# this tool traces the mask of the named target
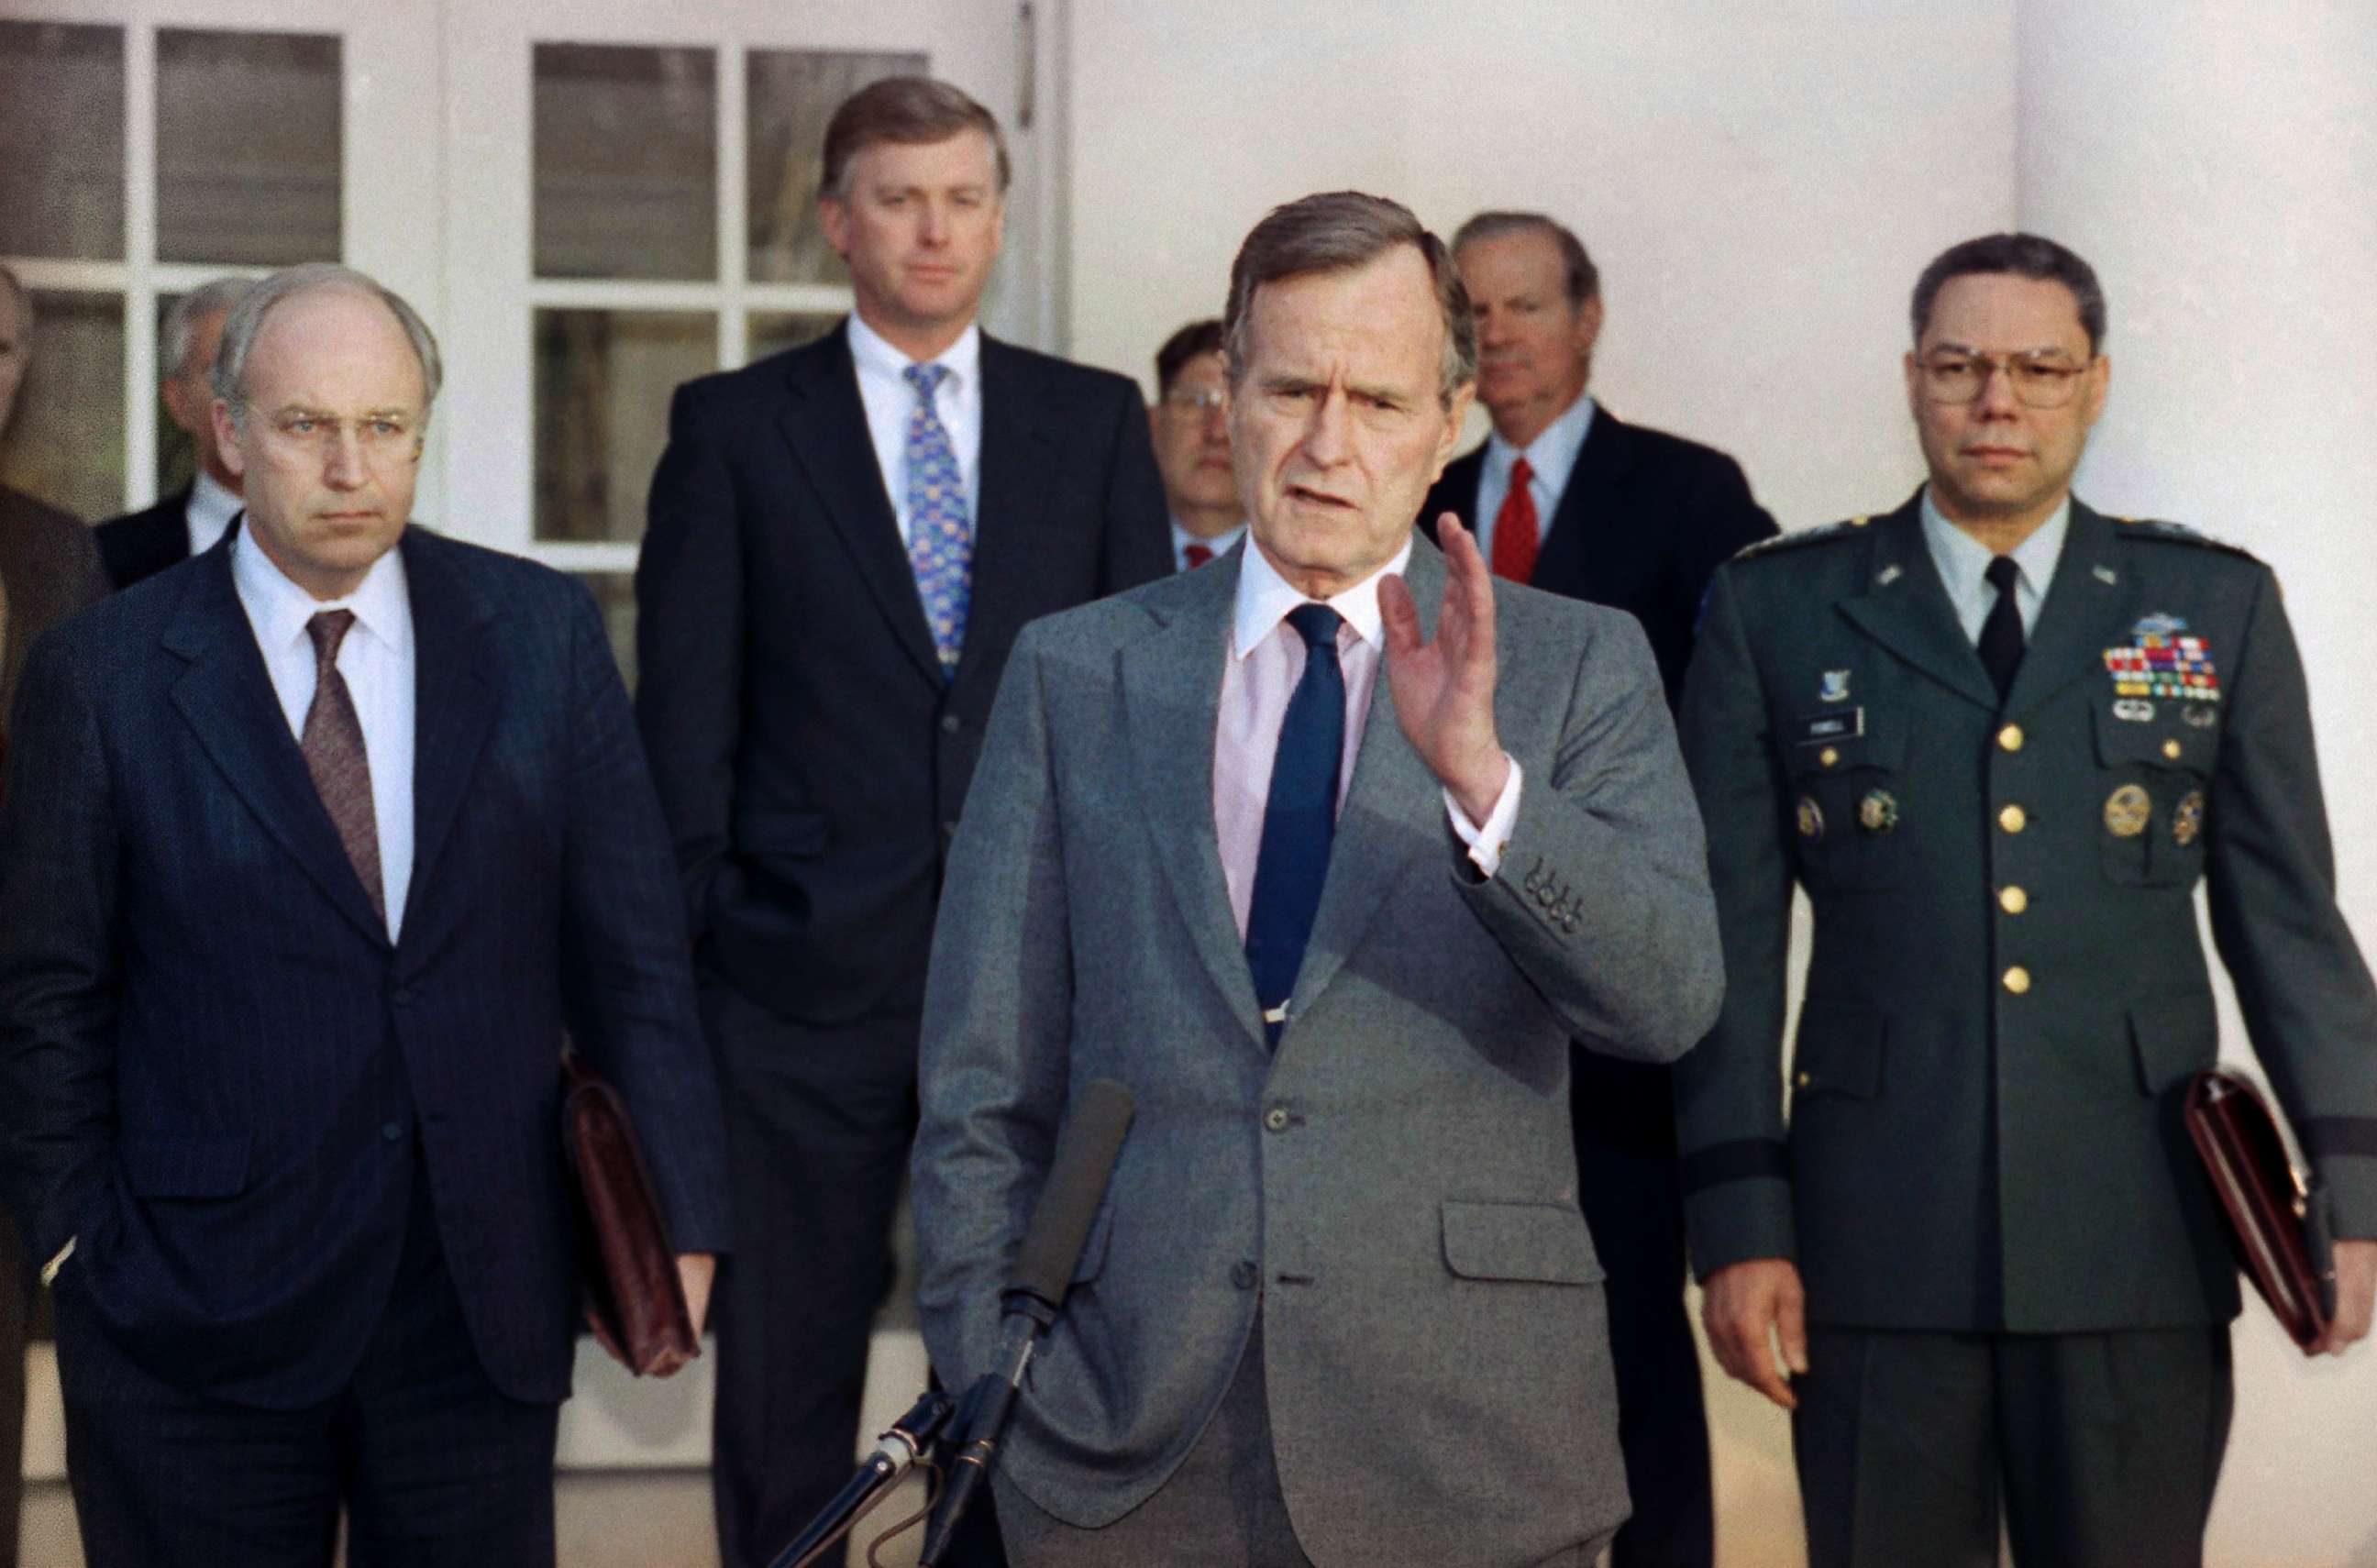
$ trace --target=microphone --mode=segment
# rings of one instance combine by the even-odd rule
[[[950,1417],[954,1402],[949,1394],[936,1388],[923,1395],[880,1436],[875,1449],[854,1476],[770,1564],[770,1568],[805,1568],[844,1534],[917,1462]]]
[[[935,1568],[950,1543],[958,1521],[986,1473],[1037,1341],[1059,1312],[1134,1112],[1129,1091],[1111,1079],[1096,1079],[1085,1085],[1060,1133],[1049,1173],[1001,1299],[1006,1313],[995,1370],[982,1374],[965,1398],[963,1441],[951,1464],[948,1486],[933,1508],[917,1568]]]

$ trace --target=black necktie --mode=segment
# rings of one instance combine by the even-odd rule
[[[1978,640],[1978,653],[2003,703],[2015,679],[2025,649],[2025,634],[2014,589],[2019,569],[2010,556],[1994,556],[1985,573],[1998,595],[1983,625]]]
[[[1276,1045],[1325,883],[1333,832],[1345,723],[1345,694],[1336,640],[1342,617],[1325,604],[1308,603],[1288,613],[1287,620],[1307,644],[1306,665],[1284,714],[1273,760],[1250,904],[1245,948],[1270,1043]]]

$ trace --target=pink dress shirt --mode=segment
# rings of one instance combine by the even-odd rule
[[[1308,649],[1284,617],[1308,598],[1282,578],[1251,539],[1242,551],[1232,638],[1220,696],[1213,772],[1214,812],[1219,848],[1234,917],[1242,940],[1247,929],[1274,755],[1287,704],[1303,673]],[[1353,778],[1383,655],[1383,625],[1378,599],[1380,580],[1404,571],[1412,550],[1409,543],[1378,573],[1326,602],[1344,618],[1337,639],[1347,707],[1337,806],[1341,812]],[[1515,759],[1503,791],[1484,826],[1473,825],[1447,792],[1444,798],[1451,824],[1483,876],[1495,876],[1517,812],[1523,780]]]

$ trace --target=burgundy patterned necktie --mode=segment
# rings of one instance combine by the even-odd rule
[[[352,611],[338,610],[315,614],[305,627],[317,654],[317,687],[304,723],[301,748],[306,766],[352,864],[383,925],[387,918],[371,782],[363,734],[350,691],[335,664],[340,647],[356,619]]]

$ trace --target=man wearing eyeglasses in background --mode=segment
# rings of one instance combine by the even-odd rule
[[[1169,511],[1175,569],[1189,570],[1228,552],[1244,532],[1245,519],[1233,473],[1227,423],[1226,369],[1222,322],[1210,318],[1188,323],[1167,339],[1155,358],[1159,399],[1150,413],[1153,442]]]
[[[1687,685],[1681,733],[1709,833],[1729,987],[1720,1023],[1676,1073],[1690,1227],[1713,1347],[1728,1372],[1790,1409],[1812,1565],[1994,1565],[2002,1513],[2017,1563],[2130,1568],[2196,1564],[2233,1406],[2228,1323],[2240,1309],[2235,1268],[2179,1113],[2190,1075],[2215,1063],[2218,1033],[2192,896],[2199,880],[2255,1047],[2312,1160],[2335,1234],[2339,1314],[2322,1348],[2338,1352],[2369,1331],[2377,1266],[2377,993],[2339,912],[2302,671],[2270,569],[2177,525],[2107,519],[2071,496],[2072,478],[2108,388],[2103,293],[2084,261],[2049,240],[2001,233],[1952,247],[1917,281],[1905,380],[1930,479],[1893,514],[1785,536],[1719,570]],[[1810,896],[1816,932],[1794,1057],[1788,1135],[1776,1075],[1793,881]]]

